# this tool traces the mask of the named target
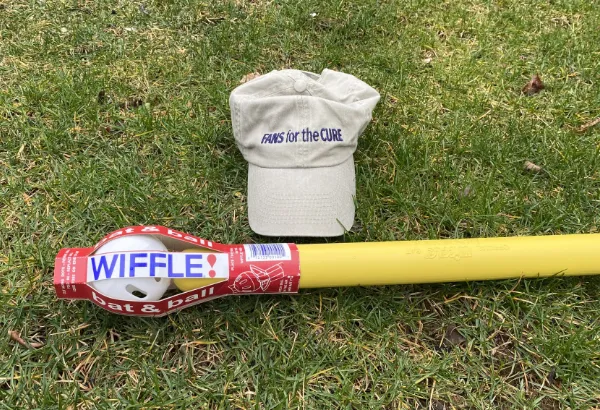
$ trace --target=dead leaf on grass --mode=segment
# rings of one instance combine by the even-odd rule
[[[542,167],[539,166],[529,161],[525,161],[524,166],[524,170],[529,172],[536,173],[537,173],[542,171]]]
[[[357,220],[358,221],[355,221],[350,230],[350,232],[358,232],[362,231],[363,227],[362,223],[361,222]]]
[[[100,90],[97,96],[97,100],[98,104],[104,104],[106,101],[106,91],[104,90]]]
[[[31,200],[32,195],[28,195],[27,193],[22,193],[23,199],[27,206],[31,206],[32,198]]]
[[[559,387],[561,386],[561,382],[559,378],[556,373],[556,368],[552,368],[546,378],[549,385]]]
[[[462,197],[469,197],[473,195],[474,193],[474,189],[469,185],[467,185],[463,190],[461,194]]]
[[[428,409],[435,410],[448,410],[452,408],[449,404],[439,400],[435,399],[434,399],[429,402],[429,404]]]
[[[458,346],[463,344],[466,342],[466,338],[459,332],[456,326],[449,326],[446,330],[443,340],[443,343],[450,346]]]
[[[532,77],[532,79],[522,88],[522,92],[527,95],[530,96],[538,93],[545,88],[545,87],[538,73]]]
[[[254,72],[244,75],[240,81],[240,84],[242,84],[250,81],[260,76],[261,74],[257,72]]]
[[[119,104],[119,108],[124,109],[136,108],[141,106],[145,103],[144,102],[141,98],[134,97],[130,97],[123,103]]]

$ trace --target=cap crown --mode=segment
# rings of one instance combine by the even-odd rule
[[[321,75],[297,70],[273,71],[236,88],[230,96],[233,130],[237,145],[244,157],[249,163],[266,168],[291,168],[326,167],[340,164],[352,156],[357,146],[358,138],[372,119],[372,112],[380,97],[377,91],[352,75],[325,69]]]

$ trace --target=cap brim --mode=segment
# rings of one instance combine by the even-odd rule
[[[258,234],[269,236],[306,236],[323,237],[340,236],[352,228],[355,214],[354,198],[355,194],[355,173],[353,156],[339,165],[319,168],[263,168],[249,163],[248,186],[248,216],[251,229]]]

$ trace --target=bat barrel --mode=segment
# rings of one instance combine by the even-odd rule
[[[385,285],[508,279],[525,277],[532,278],[554,276],[572,276],[600,274],[600,234],[578,234],[574,235],[562,235],[494,238],[427,240],[369,243],[350,243],[298,245],[300,257],[300,288]]]

